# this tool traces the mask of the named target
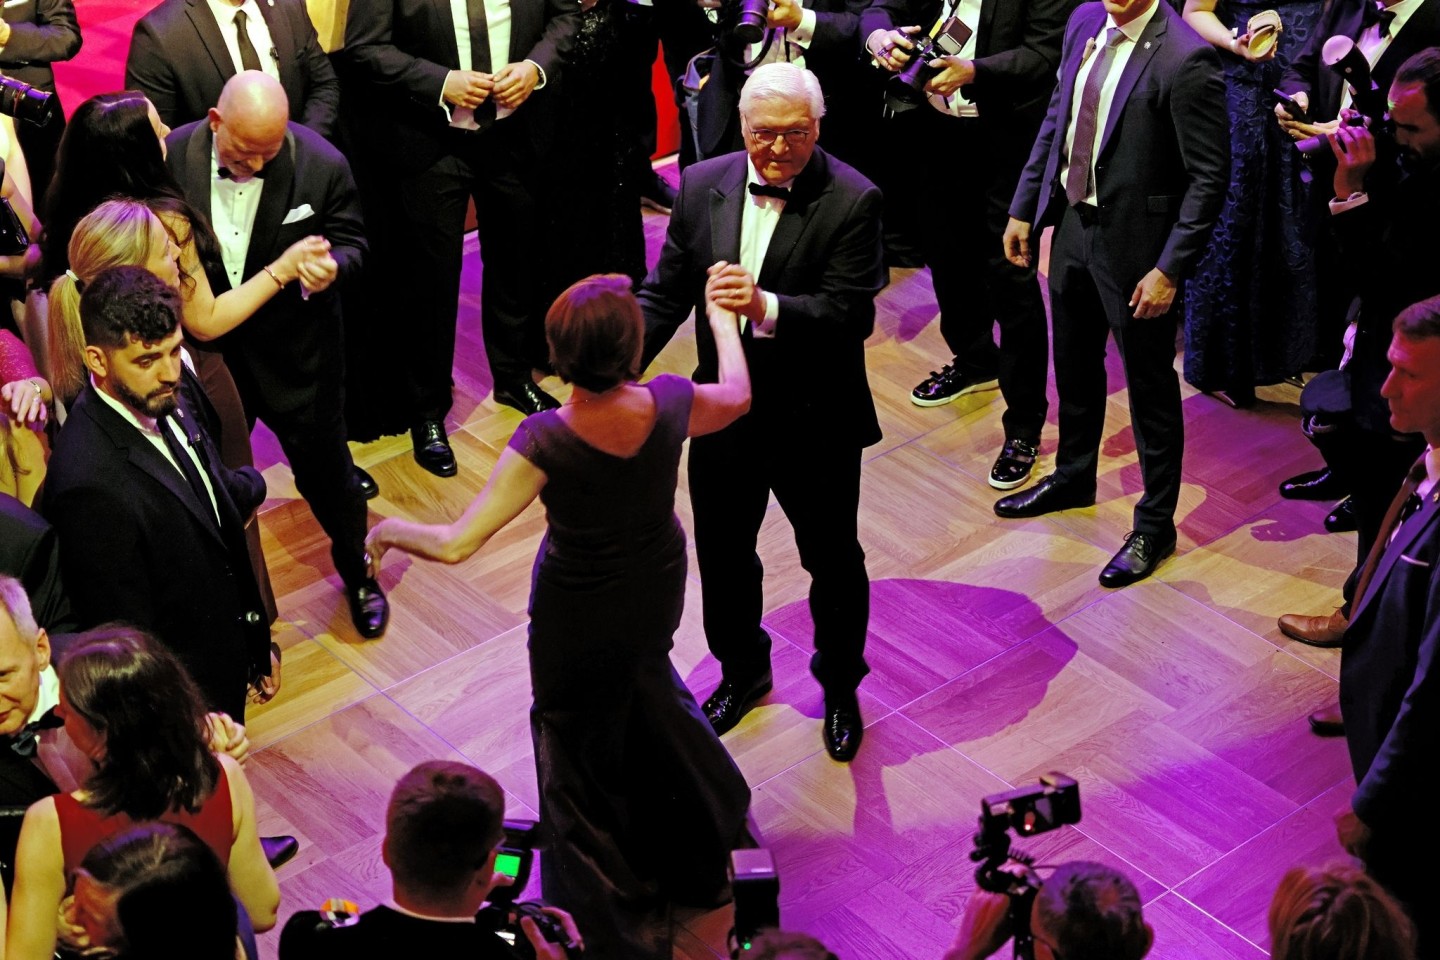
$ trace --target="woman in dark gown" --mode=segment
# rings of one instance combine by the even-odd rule
[[[541,866],[544,898],[574,914],[591,960],[670,960],[672,948],[670,906],[713,906],[727,899],[726,854],[745,839],[750,789],[669,661],[673,633],[681,619],[686,571],[685,536],[673,509],[680,449],[686,437],[720,430],[749,408],[749,384],[735,315],[712,306],[708,315],[719,353],[720,383],[698,384],[668,374],[637,385],[644,324],[627,276],[609,275],[580,281],[562,294],[545,319],[552,363],[575,390],[563,408],[530,416],[518,428],[485,487],[455,524],[426,526],[392,518],[377,524],[367,540],[374,564],[389,547],[454,564],[470,556],[539,495],[550,523],[535,563],[530,610],[531,721],[545,843]]]
[[[1231,135],[1231,176],[1226,201],[1197,272],[1184,286],[1185,380],[1202,391],[1221,394],[1237,406],[1253,405],[1256,386],[1276,383],[1297,374],[1314,352],[1316,312],[1312,247],[1303,235],[1308,218],[1299,156],[1288,136],[1275,124],[1273,93],[1287,64],[1309,42],[1321,10],[1322,0],[1188,0],[1184,6],[1185,21],[1220,50],[1225,72]],[[1247,48],[1247,26],[1252,16],[1273,8],[1284,24],[1273,45],[1258,58]]]

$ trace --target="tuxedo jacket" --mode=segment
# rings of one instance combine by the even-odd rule
[[[260,406],[250,414],[291,413],[339,402],[343,379],[343,335],[339,288],[358,273],[367,247],[359,201],[350,167],[338,150],[315,132],[292,121],[282,151],[263,170],[263,189],[250,237],[243,277],[248,280],[295,242],[309,235],[326,236],[341,273],[333,286],[305,301],[298,282],[289,284],[247,320],[217,341],[236,375],[244,384],[247,404]],[[209,217],[211,210],[213,135],[207,121],[197,121],[174,130],[168,139],[167,163],[190,203]],[[206,265],[211,284],[216,296],[232,288],[222,264]]]
[[[53,528],[43,517],[8,494],[0,493],[0,573],[18,579],[25,588],[37,624],[48,632],[63,633],[79,629],[62,585],[57,540]]]
[[[147,629],[176,654],[195,680],[209,708],[243,718],[247,681],[269,670],[269,628],[245,545],[243,523],[265,498],[265,481],[254,468],[226,469],[208,435],[201,433],[200,445],[207,455],[222,527],[216,525],[210,504],[201,502],[178,469],[135,428],[98,396],[93,385],[87,385],[75,402],[53,448],[44,495],[43,512],[59,535],[62,569],[79,621],[87,628],[114,620]],[[183,397],[179,402],[187,430],[195,434],[196,415]]]
[[[778,294],[779,310],[773,341],[744,338],[746,353],[751,359],[752,403],[749,416],[864,447],[879,441],[881,435],[865,369],[864,344],[874,327],[874,297],[888,282],[881,247],[881,191],[859,173],[817,147],[805,168],[798,174],[773,234],[757,282],[761,289]],[[715,261],[739,262],[741,216],[747,195],[748,154],[739,152],[693,164],[684,171],[659,261],[638,292],[647,326],[646,363],[660,350],[694,308],[699,362],[693,378],[698,382],[718,381],[717,353],[703,305],[707,270]],[[824,390],[804,385],[813,371],[824,371]],[[758,365],[754,358],[766,352],[766,362]]]
[[[203,118],[218,101],[225,82],[237,72],[212,11],[205,0],[164,0],[136,23],[126,63],[125,87],[144,91],[167,126],[176,127]],[[271,35],[273,49],[256,51],[262,61],[272,56],[289,101],[290,118],[329,138],[334,133],[339,99],[339,84],[302,0],[263,0],[258,5]]]
[[[1440,834],[1432,817],[1418,815],[1414,805],[1428,795],[1435,747],[1440,740],[1440,505],[1433,494],[1425,499],[1423,507],[1401,526],[1383,554],[1364,595],[1357,599],[1344,640],[1340,682],[1341,703],[1347,741],[1358,788],[1351,802],[1355,813],[1373,829],[1429,837],[1432,851]]]
[[[974,82],[961,88],[962,95],[976,103],[981,121],[990,127],[1018,127],[1032,137],[1043,117],[1053,91],[1065,25],[1078,0],[983,0],[975,33],[974,63],[976,74]],[[875,0],[861,17],[860,38],[862,42],[878,29],[888,30],[917,24],[927,31],[952,5],[942,0]]]
[[[1126,294],[1156,266],[1173,280],[1189,276],[1200,259],[1228,188],[1230,157],[1224,81],[1217,51],[1189,28],[1164,0],[1155,0],[1155,11],[1121,73],[1095,153],[1096,197],[1098,212],[1094,262]],[[1011,217],[1032,224],[1034,231],[1058,223],[1067,201],[1059,175],[1075,87],[1087,40],[1098,35],[1107,18],[1102,3],[1088,2],[1076,9],[1066,26],[1058,84],[1010,208]]]
[[[449,128],[449,115],[440,103],[447,73],[460,67],[449,0],[351,0],[342,55],[353,75],[365,84],[365,96],[373,98],[368,118],[376,140],[402,169],[413,172],[426,169],[448,150],[456,133]],[[559,84],[561,71],[580,25],[580,0],[511,0],[509,62],[534,61],[544,73],[547,86],[535,90],[527,101],[502,123],[524,125],[530,138],[543,142],[554,98],[552,84]],[[470,24],[472,38],[485,35],[486,26],[482,18]],[[490,64],[488,73],[499,70],[504,64]],[[484,65],[475,63],[472,69],[485,70]]]
[[[804,6],[816,12],[816,23],[810,44],[804,53],[805,65],[820,81],[829,113],[855,108],[855,100],[865,94],[868,67],[861,62],[860,14],[865,8],[866,0],[807,0]],[[743,70],[745,47],[728,34],[722,35],[710,77],[700,92],[697,108],[697,138],[700,157],[711,157],[734,150],[738,133],[738,107],[740,90],[747,78]],[[872,105],[878,117],[881,102],[876,98]]]
[[[1344,87],[1344,78],[1324,64],[1321,56],[1324,43],[1333,36],[1343,36],[1357,41],[1363,30],[1362,8],[1375,0],[1331,0],[1305,48],[1288,64],[1278,88],[1290,95],[1303,91],[1308,95],[1310,116],[1317,121],[1330,121],[1338,115]],[[1372,68],[1372,76],[1382,95],[1386,95],[1397,70],[1410,56],[1428,47],[1440,45],[1440,0],[1423,0]]]
[[[10,39],[0,51],[0,72],[46,91],[54,92],[56,88],[51,63],[72,59],[80,50],[82,43],[73,0],[13,0],[4,4],[3,18],[11,27]]]
[[[496,934],[477,924],[428,920],[409,916],[386,906],[378,906],[363,913],[352,926],[334,927],[323,921],[317,911],[299,911],[284,925],[279,946],[279,960],[351,960],[355,958],[376,958],[408,955],[436,960],[513,960],[521,955],[512,951]]]

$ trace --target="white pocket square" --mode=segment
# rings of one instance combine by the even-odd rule
[[[310,217],[314,215],[314,210],[308,203],[304,203],[299,206],[291,209],[286,215],[281,225],[294,223]]]
[[[1431,565],[1429,562],[1410,557],[1402,553],[1399,558],[1406,563],[1414,566],[1428,569]]]

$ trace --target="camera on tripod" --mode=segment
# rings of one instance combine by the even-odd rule
[[[503,821],[504,839],[496,857],[495,872],[511,878],[510,884],[495,887],[491,892],[486,905],[476,916],[476,922],[494,933],[508,944],[515,956],[527,960],[535,960],[536,954],[520,925],[521,919],[527,917],[533,920],[547,941],[565,946],[567,955],[575,959],[582,954],[570,941],[570,937],[558,919],[542,911],[543,904],[535,901],[516,901],[529,882],[540,825],[534,820],[517,820]]]
[[[1031,907],[1043,883],[1033,868],[1034,858],[1011,846],[1010,830],[1022,837],[1032,836],[1080,822],[1081,816],[1078,782],[1065,774],[1051,772],[1041,776],[1039,787],[1021,788],[984,797],[971,860],[981,863],[976,872],[976,883],[982,889],[1009,897],[1009,915],[1014,941],[1014,956],[1019,960],[1034,960],[1034,941],[1030,925]]]
[[[958,55],[973,32],[964,22],[952,15],[931,33],[921,33],[910,38],[913,44],[909,60],[901,71],[890,77],[886,84],[887,107],[893,113],[903,112],[924,104],[927,98],[926,86],[940,71],[929,65],[930,61],[945,56]]]

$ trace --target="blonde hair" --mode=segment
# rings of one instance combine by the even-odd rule
[[[103,202],[78,222],[68,244],[69,270],[57,277],[50,287],[48,309],[49,346],[48,355],[52,389],[59,400],[69,405],[83,389],[87,380],[83,357],[86,340],[82,329],[79,303],[85,282],[107,269],[119,266],[143,266],[152,254],[152,225],[159,220],[145,203],[126,199],[113,199]]]
[[[1413,960],[1415,955],[1413,926],[1398,903],[1361,869],[1341,862],[1321,868],[1295,867],[1283,877],[1273,896],[1268,915],[1272,960],[1364,960],[1381,957],[1391,960]]]

